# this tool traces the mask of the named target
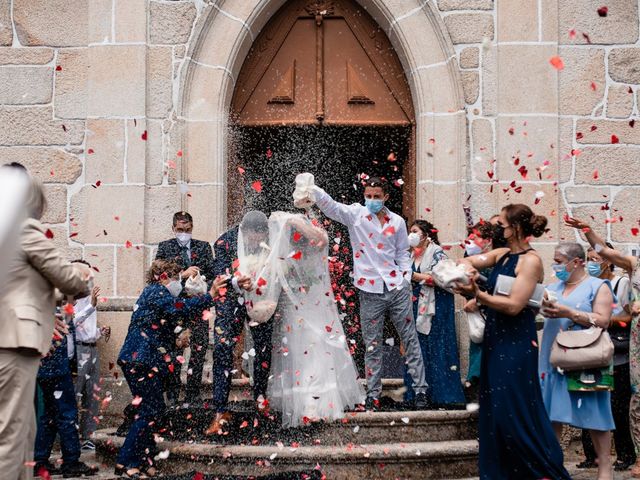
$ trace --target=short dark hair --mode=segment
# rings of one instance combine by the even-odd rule
[[[387,180],[383,178],[379,177],[371,177],[364,181],[364,187],[370,187],[374,188],[378,187],[381,188],[384,194],[389,194],[389,184]]]
[[[179,211],[181,212],[176,212],[173,216],[173,226],[175,226],[179,221],[188,222],[192,224],[193,224],[193,219],[191,215],[188,212],[184,211]]]
[[[18,162],[13,161],[2,165],[3,168],[12,168],[22,170],[26,172],[27,171],[28,171],[26,167],[22,164]]]

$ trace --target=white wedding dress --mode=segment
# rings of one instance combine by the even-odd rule
[[[271,250],[261,272],[256,275],[256,288],[247,298],[247,310],[252,321],[262,321],[267,314],[275,309],[274,321],[272,362],[268,398],[273,408],[281,412],[283,427],[295,427],[314,420],[333,420],[345,417],[345,410],[364,401],[364,390],[357,377],[357,371],[350,354],[332,291],[327,260],[328,249],[327,233],[315,225],[304,215],[281,212],[274,212],[269,219],[269,244]]]

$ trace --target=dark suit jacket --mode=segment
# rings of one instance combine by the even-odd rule
[[[215,241],[213,246],[215,254],[214,267],[213,269],[215,276],[229,274],[233,275],[237,267],[237,256],[238,225],[224,233]],[[222,302],[216,300],[216,308],[218,315],[222,315],[227,316],[237,314],[239,309],[238,298],[238,294],[233,287],[229,283],[226,295]]]
[[[135,362],[160,368],[166,364],[165,357],[176,349],[175,342],[176,336],[174,332],[176,326],[180,320],[187,321],[213,304],[210,294],[188,298],[173,298],[167,288],[160,284],[155,283],[147,285],[136,302],[136,307],[132,315],[127,335],[118,358],[119,364]]]
[[[207,279],[209,286],[215,277],[214,268],[214,261],[211,247],[208,242],[192,239],[191,242],[191,264],[200,268],[201,274],[205,275]],[[187,268],[181,256],[181,247],[177,240],[175,238],[160,242],[156,255],[156,259],[168,260],[176,262],[183,269]]]

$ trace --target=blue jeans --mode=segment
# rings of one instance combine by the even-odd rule
[[[38,378],[37,382],[42,392],[44,408],[38,419],[34,456],[35,462],[45,462],[49,460],[56,435],[59,434],[63,461],[67,464],[72,464],[78,461],[80,457],[80,444],[78,431],[76,427],[77,417],[77,408],[74,385],[70,374],[47,378]]]
[[[246,317],[246,311],[244,307],[239,307],[237,303],[228,300],[222,305],[217,307],[218,314],[216,319],[215,328],[213,374],[213,403],[217,413],[226,412],[232,377],[234,347],[242,331]],[[272,320],[251,328],[251,332],[254,343],[254,347],[256,354],[254,358],[254,400],[261,396],[266,397],[267,387],[270,370],[272,345],[271,341],[273,325]]]
[[[135,417],[123,445],[120,450],[117,459],[117,463],[127,468],[138,468],[145,462],[148,457],[155,454],[155,444],[153,436],[155,424],[165,408],[163,393],[163,380],[159,374],[146,365],[130,363],[122,366],[124,376],[134,397],[139,397],[143,400],[135,407]]]

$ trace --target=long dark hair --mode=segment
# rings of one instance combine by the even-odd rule
[[[424,236],[428,236],[435,244],[440,245],[438,237],[438,231],[433,224],[425,220],[419,219],[413,221],[409,228],[416,226],[420,229]]]

